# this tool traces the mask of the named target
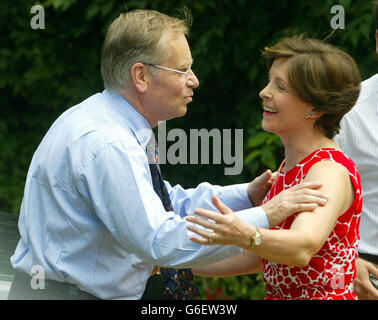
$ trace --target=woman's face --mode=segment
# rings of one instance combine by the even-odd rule
[[[290,86],[288,78],[288,66],[287,59],[280,58],[274,60],[274,61],[269,72],[269,82],[265,88],[259,94],[263,101],[263,117],[262,126],[265,131],[274,133],[281,137],[290,137],[290,135],[297,134],[303,130],[307,130],[312,127],[313,128],[314,121],[310,119],[306,119],[306,115],[311,114],[313,107],[310,103],[303,101]]]

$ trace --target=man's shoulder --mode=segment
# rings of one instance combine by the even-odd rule
[[[378,96],[378,74],[376,74],[371,77],[365,80],[361,83],[361,90],[360,95],[356,104],[356,106],[357,106],[364,103],[363,102],[373,96]]]
[[[378,73],[374,75],[367,79],[363,81],[362,82],[362,86],[372,86],[373,84],[378,85]]]
[[[358,121],[362,121],[360,119],[364,119],[371,118],[372,114],[376,114],[375,110],[378,110],[377,104],[375,102],[378,98],[378,74],[377,74],[366,80],[361,83],[361,89],[359,97],[355,105],[344,117],[343,121],[350,121],[359,119]]]
[[[120,121],[119,117],[110,109],[106,100],[98,93],[86,99],[79,104],[67,110],[61,117],[61,126],[67,129],[70,136],[71,141],[74,142],[84,138],[85,139],[109,143],[119,139],[129,139],[133,137],[131,129],[127,121]]]
[[[39,147],[40,151],[55,150],[61,154],[65,154],[77,159],[91,157],[112,144],[119,142],[128,145],[133,145],[137,143],[132,131],[126,122],[120,122],[116,115],[110,113],[106,107],[106,103],[101,98],[101,94],[95,94],[78,104],[68,109],[53,123],[43,139]]]

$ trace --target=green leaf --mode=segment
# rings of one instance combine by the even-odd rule
[[[270,134],[265,132],[261,132],[257,134],[250,139],[247,144],[247,148],[254,148],[259,146],[265,143],[266,141],[270,136]]]
[[[369,24],[363,23],[361,24],[360,25],[360,29],[362,34],[366,40],[370,40],[369,39],[371,36],[371,28]]]
[[[266,147],[262,150],[261,159],[262,163],[272,170],[276,170],[277,166],[277,162],[273,153],[270,147]]]
[[[251,162],[255,159],[261,155],[262,151],[260,150],[254,150],[253,152],[249,153],[247,157],[244,160],[244,164],[247,164]]]
[[[100,9],[100,7],[96,4],[94,5],[89,6],[87,10],[86,11],[85,20],[90,20],[99,13]]]

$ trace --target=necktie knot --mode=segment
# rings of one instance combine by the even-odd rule
[[[146,150],[147,155],[149,164],[155,164],[159,165],[159,150],[158,145],[155,139],[153,138],[148,144]]]

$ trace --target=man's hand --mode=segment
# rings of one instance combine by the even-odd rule
[[[313,211],[320,205],[325,205],[328,200],[328,196],[321,192],[316,190],[322,186],[322,182],[305,182],[288,189],[284,190],[262,206],[266,213],[269,222],[269,226],[273,227],[279,224],[295,213],[306,211]]]
[[[277,172],[273,173],[272,172],[271,170],[267,170],[262,174],[254,179],[253,181],[249,183],[248,188],[248,195],[250,200],[253,204],[255,206],[260,206],[267,193],[270,189],[277,175]]]
[[[356,278],[354,281],[354,290],[360,300],[378,300],[378,289],[375,288],[371,282],[369,276],[371,274],[375,276],[378,280],[378,269],[371,263],[361,258],[358,258],[356,264],[357,273]]]

